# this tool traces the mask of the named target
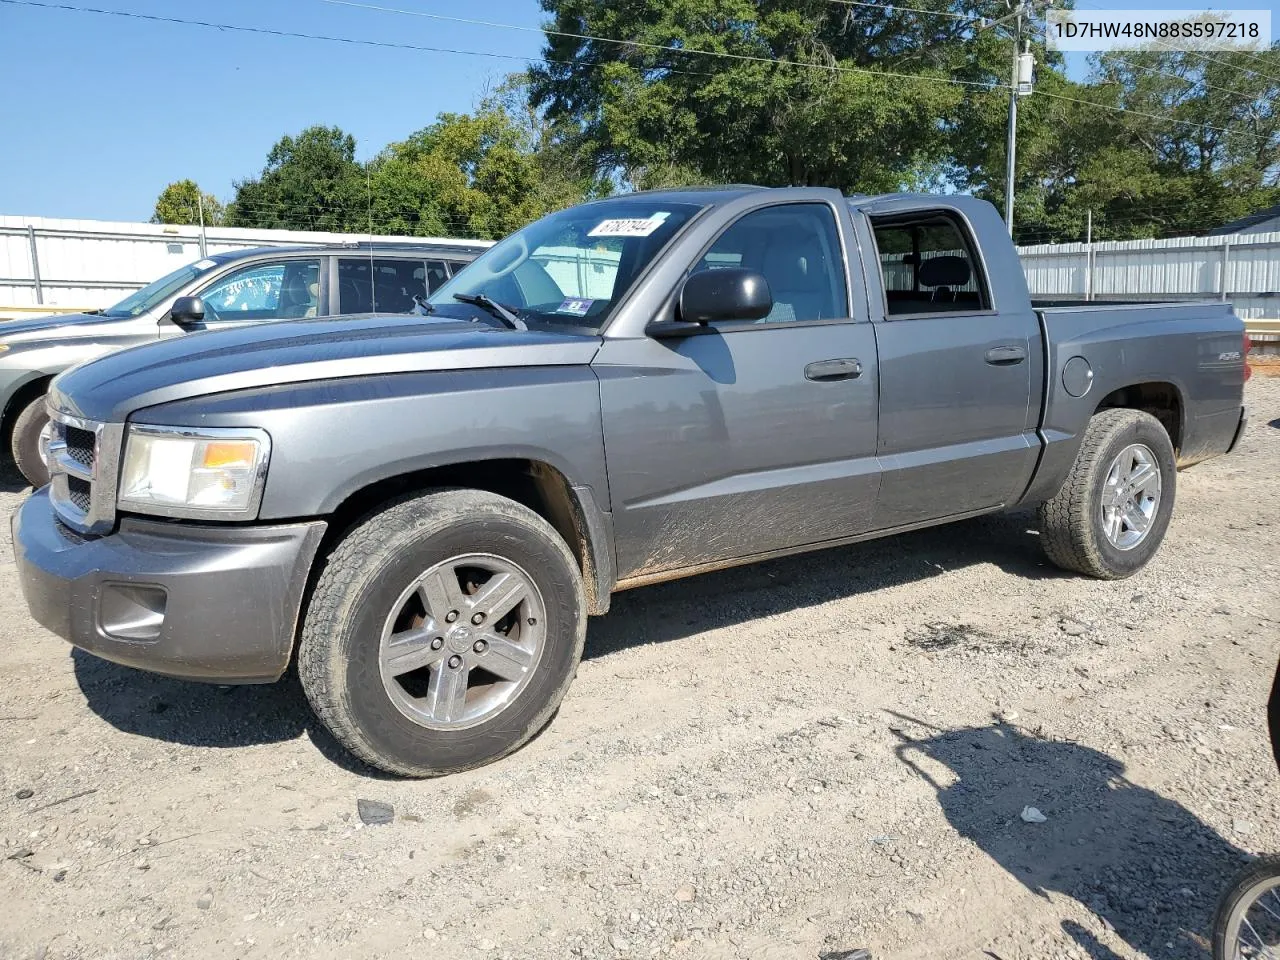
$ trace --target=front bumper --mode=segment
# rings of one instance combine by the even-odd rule
[[[307,577],[326,525],[321,521],[269,526],[218,526],[122,519],[117,533],[97,538],[81,537],[56,520],[46,487],[29,497],[12,516],[13,543],[22,590],[34,618],[43,626],[86,651],[115,662],[171,676],[224,683],[270,682],[278,678],[288,665]]]

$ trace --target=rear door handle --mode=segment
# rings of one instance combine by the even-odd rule
[[[862,366],[859,360],[855,358],[839,358],[809,363],[804,370],[805,377],[812,381],[833,381],[859,378],[862,373]]]
[[[992,348],[985,353],[985,362],[992,365],[1015,365],[1025,361],[1027,353],[1024,347],[1013,345],[1005,345]]]

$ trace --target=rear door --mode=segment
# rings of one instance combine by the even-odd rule
[[[879,454],[883,475],[873,523],[880,530],[995,508],[1016,500],[1028,483],[1040,447],[1035,432],[1041,363],[1039,325],[1026,297],[1017,298],[1018,283],[1008,282],[997,303],[990,276],[976,246],[972,226],[958,209],[941,208],[869,217],[876,259],[868,271],[880,285],[881,309],[875,323],[880,370]]]
[[[708,333],[676,339],[607,339],[593,364],[600,376],[605,439],[620,579],[772,552],[857,534],[868,527],[879,477],[876,462],[876,371],[874,333],[865,316],[851,317],[845,254],[848,226],[829,203],[809,202],[769,206],[748,212],[731,224],[689,266],[690,272],[740,266],[762,273],[771,288],[775,308],[764,320],[715,324]]]

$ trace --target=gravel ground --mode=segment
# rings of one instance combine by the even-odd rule
[[[877,958],[1204,957],[1209,916],[1228,875],[1253,853],[1280,849],[1280,783],[1266,744],[1261,710],[1279,651],[1280,379],[1255,377],[1247,389],[1254,420],[1239,452],[1180,475],[1174,523],[1157,561],[1137,578],[1114,584],[1063,576],[1040,558],[1032,513],[1007,515],[625,593],[589,630],[587,657],[553,725],[517,755],[480,771],[425,783],[382,778],[352,763],[311,719],[295,680],[268,687],[214,688],[161,679],[78,654],[28,620],[10,561],[0,571],[0,800],[0,957],[404,957],[410,953],[455,958],[837,958],[864,946]],[[392,823],[365,827],[356,810],[361,798],[394,805]],[[11,481],[0,500],[10,510],[23,494]],[[1042,811],[1045,823],[1023,822],[1024,806]]]

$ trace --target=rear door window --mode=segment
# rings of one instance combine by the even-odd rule
[[[429,291],[433,293],[447,280],[449,275],[445,262],[437,260],[428,260],[426,264],[427,276]]]
[[[871,218],[886,299],[886,313],[891,316],[930,313],[956,313],[988,310],[991,301],[967,230],[949,214],[940,211],[914,215],[910,218]]]
[[[428,292],[427,284],[429,265],[420,259],[360,258],[339,258],[338,270],[339,310],[345,314],[377,312],[398,313],[409,313],[413,311],[416,296],[425,298]]]

